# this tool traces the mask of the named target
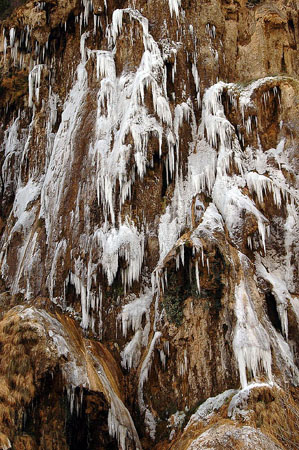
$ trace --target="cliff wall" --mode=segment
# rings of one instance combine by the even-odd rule
[[[0,164],[1,168],[0,269],[0,449],[185,449],[226,448],[295,449],[298,441],[298,241],[298,61],[299,21],[297,1],[239,0],[50,0],[42,2],[29,1],[3,6],[0,36]]]

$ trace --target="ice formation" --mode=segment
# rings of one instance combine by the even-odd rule
[[[20,128],[20,117],[18,116],[6,130],[1,150],[4,155],[4,162],[2,166],[2,171],[1,175],[5,187],[11,186],[17,189],[19,180],[19,168],[23,150],[25,143],[25,136],[22,136],[22,132]],[[12,170],[15,164],[15,171]]]
[[[234,334],[233,346],[236,358],[238,363],[240,376],[240,381],[243,388],[247,386],[247,381],[246,370],[248,369],[255,378],[261,369],[265,370],[266,375],[270,381],[272,381],[271,360],[271,350],[269,337],[265,329],[259,321],[256,314],[245,280],[242,280],[239,285],[235,287],[235,301],[236,299],[235,311],[237,322],[236,328]]]
[[[116,437],[122,450],[126,450],[128,448],[127,441],[127,437],[131,438],[135,445],[136,450],[140,450],[142,449],[136,429],[132,419],[129,412],[121,400],[118,396],[114,391],[112,386],[104,370],[99,361],[96,361],[97,365],[97,371],[102,382],[110,397],[111,405],[109,410],[108,419],[108,423],[109,433],[112,437]]]
[[[132,419],[127,409],[121,400],[115,392],[101,363],[95,356],[88,347],[79,351],[76,347],[76,343],[64,328],[60,322],[45,311],[32,308],[25,308],[20,306],[16,308],[17,313],[21,316],[23,320],[30,320],[30,323],[41,337],[46,339],[49,347],[49,352],[55,351],[58,358],[63,357],[64,363],[62,365],[63,375],[67,383],[68,389],[68,395],[71,415],[74,412],[75,403],[76,405],[77,414],[80,409],[80,402],[75,397],[75,388],[80,387],[82,396],[82,387],[93,387],[94,380],[89,378],[89,374],[87,366],[92,361],[95,369],[109,399],[111,404],[109,412],[108,422],[109,432],[112,437],[116,436],[122,450],[126,450],[127,446],[126,442],[127,436],[133,439],[137,449],[141,449],[140,442]]]
[[[34,67],[29,74],[28,80],[29,86],[29,93],[28,106],[31,107],[33,106],[33,98],[35,97],[36,102],[39,102],[39,96],[41,80],[41,76],[42,70],[44,66],[41,64],[39,64],[35,66]]]
[[[151,438],[154,439],[156,431],[156,422],[154,417],[152,413],[146,405],[144,401],[143,394],[143,384],[147,381],[152,362],[153,354],[156,345],[159,341],[163,333],[156,331],[151,341],[150,346],[147,353],[142,365],[139,377],[138,392],[138,400],[139,406],[141,413],[145,415],[145,424],[149,432]]]
[[[147,288],[144,294],[124,306],[119,316],[119,320],[121,320],[122,330],[124,337],[126,337],[129,330],[132,329],[134,335],[130,342],[127,343],[121,354],[122,360],[122,366],[128,369],[135,368],[138,366],[141,356],[142,347],[147,346],[150,329],[150,307],[153,297],[152,291]],[[144,327],[142,327],[143,317],[146,322]]]
[[[16,199],[14,203],[13,212],[16,218],[18,223],[24,228],[31,226],[33,224],[27,225],[27,218],[29,214],[27,210],[30,203],[37,199],[40,193],[40,186],[31,179],[24,187],[20,187],[17,191],[16,195]]]
[[[269,273],[262,263],[257,264],[257,272],[263,279],[268,281],[271,284],[273,293],[276,301],[277,309],[280,318],[283,334],[288,338],[288,319],[287,314],[288,302],[291,297],[285,284],[283,280],[279,278],[273,273]]]
[[[181,6],[181,0],[168,0],[169,4],[169,7],[171,15],[172,16],[174,12],[176,16],[178,19],[179,13],[179,9]]]
[[[219,410],[237,391],[233,389],[230,389],[214,397],[211,397],[204,402],[196,411],[191,417],[186,427],[187,428],[198,421],[207,420],[212,416],[214,412]]]
[[[138,175],[142,179],[150,163],[147,156],[147,147],[149,139],[154,137],[158,140],[159,152],[161,156],[162,135],[167,134],[169,145],[169,177],[173,175],[174,168],[172,164],[174,147],[173,119],[171,114],[164,81],[158,82],[160,78],[165,79],[164,64],[160,49],[148,31],[148,21],[138,11],[130,9],[114,11],[111,26],[107,32],[113,45],[122,28],[123,14],[128,14],[130,20],[136,20],[142,27],[143,32],[144,52],[139,66],[135,73],[123,73],[120,77],[116,77],[113,53],[97,53],[97,74],[102,76],[101,85],[98,97],[98,113],[94,149],[96,153],[97,171],[97,184],[98,198],[104,208],[106,216],[110,215],[113,224],[115,220],[115,186],[118,181],[120,188],[120,207],[130,197],[132,184],[135,178],[134,171],[128,167],[128,161],[133,150],[134,158]],[[146,89],[151,92],[156,117],[149,113],[144,103],[144,98]],[[131,135],[132,143],[126,143]]]
[[[108,283],[110,286],[112,284],[118,270],[119,258],[123,258],[127,264],[127,268],[122,270],[122,282],[125,289],[130,288],[133,282],[139,279],[141,269],[143,261],[144,251],[144,234],[137,231],[136,227],[127,220],[126,222],[120,225],[118,229],[114,228],[110,230],[100,229],[96,234],[96,238],[102,250],[102,263],[103,269],[107,277]]]
[[[248,414],[248,402],[252,389],[267,388],[270,390],[273,388],[273,384],[257,382],[253,382],[255,383],[251,383],[239,391],[237,393],[236,391],[232,392],[233,396],[230,401],[228,409],[228,416],[234,420],[235,420],[237,415],[240,415],[245,418]]]
[[[34,308],[34,307],[27,308],[21,307],[16,307],[16,310],[23,320],[30,320],[30,322],[40,336],[45,338],[48,343],[50,353],[52,351],[56,352],[58,358],[63,357],[65,362],[62,366],[63,375],[68,385],[76,387],[77,386],[88,386],[89,383],[86,371],[86,364],[81,359],[76,349],[75,345],[68,334],[65,330],[60,322],[45,311]]]
[[[71,162],[73,157],[73,148],[74,144],[73,139],[80,122],[80,113],[82,108],[82,104],[86,94],[87,84],[87,73],[83,64],[79,64],[77,71],[77,80],[74,85],[65,104],[59,128],[54,141],[50,159],[42,189],[41,196],[41,207],[40,216],[45,218],[48,241],[50,240],[54,231],[54,225],[58,220],[59,213],[58,209],[61,201],[65,181],[70,175]],[[62,147],[65,152],[60,152]],[[56,183],[52,182],[56,179]]]
[[[30,48],[31,31],[28,26],[19,34],[14,27],[4,31],[3,55],[23,68],[21,47],[36,54],[31,60],[28,78],[28,102],[31,124],[23,130],[24,112],[19,112],[4,131],[2,175],[3,191],[16,193],[3,237],[0,257],[1,275],[15,293],[22,292],[28,300],[40,294],[42,279],[31,280],[31,274],[41,261],[37,228],[44,220],[46,235],[46,289],[52,301],[67,311],[67,290],[71,285],[81,304],[81,326],[85,331],[89,329],[101,338],[103,334],[102,306],[104,293],[101,283],[111,286],[120,280],[124,293],[117,301],[117,324],[126,342],[120,352],[122,368],[132,371],[139,368],[138,403],[151,437],[155,436],[156,422],[154,413],[144,399],[143,388],[149,376],[156,347],[163,339],[160,297],[167,284],[167,262],[174,257],[177,271],[185,262],[185,245],[191,246],[197,292],[201,292],[200,279],[202,267],[209,271],[209,256],[204,251],[204,242],[219,246],[216,235],[226,236],[230,246],[238,251],[242,275],[233,282],[236,325],[234,331],[233,348],[239,371],[242,388],[247,389],[247,373],[254,378],[262,374],[273,381],[271,349],[280,365],[284,364],[295,380],[298,376],[289,342],[288,307],[299,316],[294,290],[295,268],[291,256],[296,244],[298,194],[284,173],[291,168],[286,138],[282,137],[275,148],[264,150],[257,130],[260,119],[257,104],[260,92],[261,102],[266,106],[273,97],[281,103],[280,83],[284,77],[268,77],[251,83],[246,87],[220,81],[201,92],[200,64],[193,26],[187,28],[195,50],[187,55],[189,76],[195,93],[188,97],[185,85],[179,102],[168,90],[168,76],[176,83],[183,26],[178,27],[177,40],[172,42],[167,32],[159,42],[154,39],[148,19],[134,7],[114,10],[109,24],[106,1],[103,6],[106,26],[104,30],[101,16],[93,14],[93,1],[82,0],[82,10],[75,23],[80,30],[80,43],[72,88],[63,101],[51,85],[53,66],[47,58],[48,43]],[[144,181],[149,170],[154,167],[154,158],[162,168],[165,210],[157,219],[157,231],[137,217],[128,204],[134,194],[134,183]],[[260,320],[254,296],[246,279],[245,256],[240,253],[245,239],[257,276],[267,282],[275,299],[283,336],[268,322]],[[110,395],[109,432],[118,439],[121,448],[125,449],[128,435],[140,446],[135,428],[124,405],[114,392],[100,364],[96,362],[98,374]],[[271,231],[266,209],[268,200],[279,210],[284,210],[286,219],[283,225],[285,254],[276,259],[271,252]],[[32,132],[40,107],[45,115],[45,156],[42,169],[30,165],[27,179],[23,174],[31,143],[36,139],[37,149],[43,145]],[[55,319],[27,309],[22,312],[24,318],[39,316],[39,321],[52,330],[48,335],[53,349],[67,359],[74,353]],[[118,67],[117,56],[120,35],[128,35],[133,44],[132,28],[137,29],[142,39],[142,50],[133,67]],[[73,357],[63,366],[68,381],[71,410],[75,409],[75,389],[88,383],[85,374],[75,367],[77,363]],[[206,401],[190,420],[202,420],[218,408],[234,391],[227,391]],[[148,237],[158,237],[157,265],[145,278]],[[219,56],[216,47],[220,32],[213,24],[207,23],[205,28],[210,50],[217,64]],[[13,276],[9,268],[9,249],[15,233],[21,233],[23,240],[17,251],[18,260]],[[173,23],[185,19],[181,0],[166,0]],[[178,376],[185,377],[191,367],[186,349],[177,364]],[[242,120],[237,128],[230,120],[224,102],[224,96]],[[84,122],[93,121],[82,148],[77,147]],[[161,364],[164,370],[169,353],[169,341],[163,349],[158,348]],[[98,223],[93,223],[87,198],[95,198]],[[88,115],[88,97],[94,93],[94,110]],[[256,137],[256,144],[246,147],[244,136]],[[187,146],[181,135],[183,127],[187,128],[190,138]],[[98,48],[99,29],[105,37],[103,47]],[[245,237],[247,218],[253,224]],[[73,206],[68,200],[70,192],[75,199]],[[40,2],[36,8],[43,11],[45,4]],[[67,21],[60,26],[67,32]],[[151,274],[153,290],[148,287]],[[49,83],[41,83],[49,75]]]

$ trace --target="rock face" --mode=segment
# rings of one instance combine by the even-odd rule
[[[48,0],[16,2],[0,24],[0,107],[1,111],[0,146],[1,184],[0,263],[0,449],[7,449],[204,449],[296,449],[298,440],[299,325],[298,280],[298,126],[299,110],[298,51],[299,33],[298,4],[292,0],[227,0]]]

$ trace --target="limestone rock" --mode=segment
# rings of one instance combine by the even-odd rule
[[[291,0],[123,0],[50,0],[42,1],[14,1],[0,25],[0,359],[0,447],[23,449],[130,449],[245,448],[294,449],[298,439],[299,327],[298,288],[298,91],[298,6]]]

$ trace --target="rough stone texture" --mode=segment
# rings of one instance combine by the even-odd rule
[[[208,432],[204,433],[189,446],[190,450],[195,450],[200,449],[205,450],[213,448],[214,449],[226,447],[227,448],[234,448],[247,449],[252,449],[254,445],[263,450],[269,449],[270,450],[279,450],[281,447],[277,445],[259,431],[246,426],[247,427],[237,428],[232,426],[228,427],[222,425],[216,429],[212,428],[208,430]]]
[[[298,256],[298,124],[299,112],[298,51],[299,31],[298,4],[289,0],[148,0],[125,1],[115,0],[50,0],[43,2],[27,1],[0,23],[0,139],[1,195],[0,240],[0,448],[35,449],[191,448],[295,449],[298,438],[298,363],[299,357]],[[245,388],[246,382],[261,382],[242,404],[234,417],[228,415],[228,403],[206,420],[186,424],[199,405],[229,389]],[[103,144],[110,129],[108,144]],[[131,273],[131,283],[124,280]]]

